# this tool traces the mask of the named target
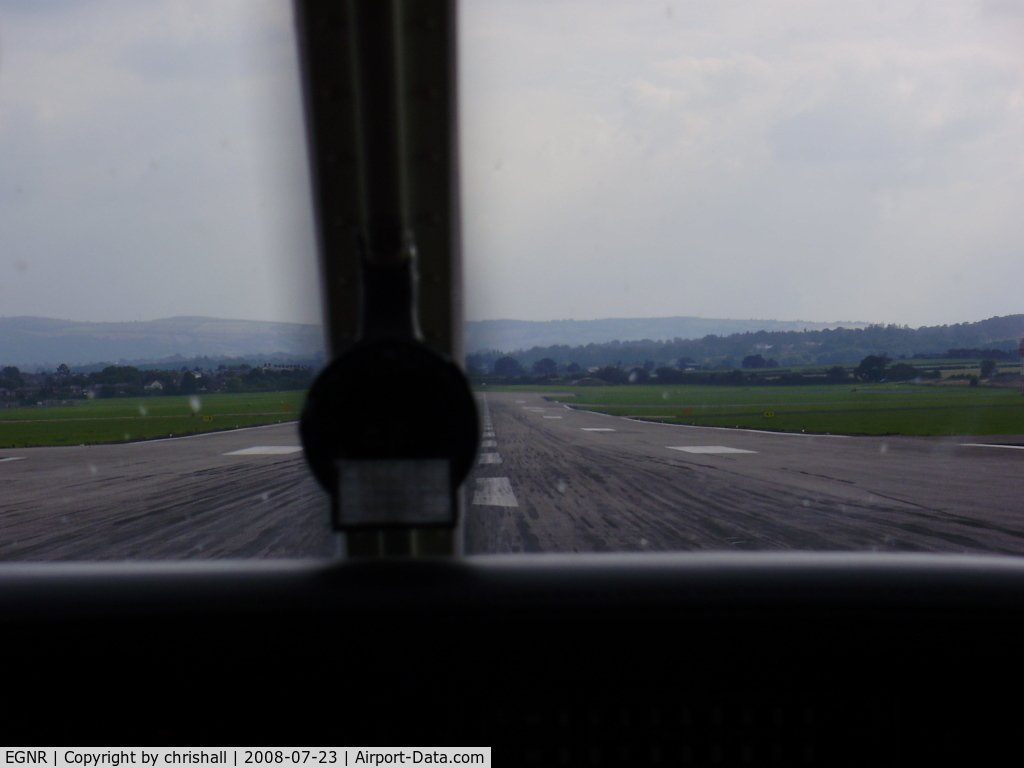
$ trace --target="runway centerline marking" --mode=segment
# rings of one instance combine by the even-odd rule
[[[472,501],[472,505],[511,507],[518,507],[518,503],[507,476],[498,478],[476,478],[476,487]]]
[[[491,464],[501,464],[502,460],[499,453],[494,452],[490,453],[481,453],[477,463],[482,465]]]
[[[492,448],[497,447],[497,440],[484,440],[481,444],[481,448]]]
[[[581,428],[582,431],[595,432],[615,432],[616,430],[612,428]]]
[[[222,455],[276,455],[296,453],[302,451],[302,446],[255,446],[249,448],[228,452]]]
[[[543,419],[551,420],[554,419],[561,419],[564,417],[560,416],[543,416]]]
[[[732,454],[757,453],[757,451],[721,446],[713,445],[711,446],[667,446],[668,449],[675,450],[695,454]]]
[[[0,458],[0,463],[5,462],[24,460],[27,457],[7,457],[3,458]]]

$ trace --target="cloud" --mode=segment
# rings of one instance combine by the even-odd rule
[[[207,3],[181,0],[142,4],[117,0],[97,0],[88,4],[68,4],[45,15],[0,11],[4,67],[0,72],[0,206],[8,264],[0,257],[1,299],[5,314],[57,315],[79,319],[130,319],[192,314],[307,321],[318,321],[312,234],[294,46],[288,4],[257,1]]]
[[[1015,293],[997,274],[1024,278],[1024,266],[1010,255],[1024,237],[1012,208],[1022,203],[1024,168],[1020,147],[1024,99],[1024,55],[1004,25],[969,3],[828,4],[797,1],[773,3],[597,4],[589,15],[574,1],[543,8],[527,3],[482,4],[465,27],[464,129],[465,229],[469,317],[587,317],[701,314],[708,316],[854,318],[924,324],[990,316],[994,305],[1017,312]],[[961,296],[989,296],[967,316]]]

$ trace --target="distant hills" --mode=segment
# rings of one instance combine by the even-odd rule
[[[465,346],[467,353],[488,350],[511,351],[558,345],[579,346],[593,343],[600,344],[615,341],[671,341],[675,339],[699,339],[709,335],[726,336],[738,333],[761,331],[810,331],[841,327],[848,328],[866,328],[870,323],[849,321],[828,323],[799,321],[714,319],[682,316],[679,317],[608,319],[579,321],[573,320],[535,321],[507,320],[474,321],[465,323]]]
[[[722,334],[710,334],[700,338],[675,337],[669,340],[631,338],[624,333],[618,340],[601,343],[565,343],[469,353],[467,364],[476,371],[490,371],[499,357],[508,354],[529,370],[533,363],[548,357],[560,365],[576,364],[588,368],[611,365],[627,369],[651,363],[655,366],[694,365],[712,368],[738,368],[746,356],[759,354],[782,365],[829,365],[857,363],[869,354],[898,358],[945,357],[950,350],[956,350],[958,357],[982,357],[986,351],[1015,351],[1024,332],[1024,314],[989,318],[978,322],[913,328],[891,324],[848,326],[810,330],[761,330]]]
[[[918,328],[851,322],[822,323],[797,321],[711,319],[688,317],[578,321],[483,321],[466,323],[466,347],[476,364],[488,367],[499,354],[514,354],[524,365],[547,356],[564,365],[572,361],[585,366],[652,361],[671,364],[681,358],[719,365],[737,364],[746,354],[761,353],[788,364],[823,364],[855,362],[866,354],[884,353],[894,358],[957,348],[1015,349],[1024,331],[1024,315],[1009,315],[976,322]],[[262,358],[267,362],[311,357],[324,352],[322,331],[319,325],[194,317],[178,317],[149,321],[100,323],[32,317],[0,318],[0,366],[14,365],[27,370],[54,369],[59,365],[88,366],[100,363],[133,364],[180,364],[198,358]]]
[[[324,343],[321,329],[318,325],[240,320],[228,320],[205,317],[178,317],[149,321],[98,323],[31,317],[0,318],[0,366],[14,365],[29,370],[39,367],[51,369],[62,363],[72,366],[103,362],[118,363],[156,362],[169,358],[180,360],[198,357],[240,357],[279,354],[301,357],[322,352]]]

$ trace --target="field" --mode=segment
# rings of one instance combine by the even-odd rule
[[[14,448],[126,442],[277,423],[298,419],[305,397],[305,392],[292,392],[202,395],[198,396],[119,398],[74,401],[71,405],[0,408],[0,448]]]
[[[762,386],[750,387],[657,385],[592,387],[504,387],[500,389],[551,393],[548,399],[599,412],[666,423],[779,431],[860,435],[1024,435],[1024,398],[1016,388],[933,386],[902,384],[864,384],[825,386]]]

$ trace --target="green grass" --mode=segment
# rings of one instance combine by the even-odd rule
[[[186,396],[126,398],[76,401],[74,405],[21,408],[0,408],[0,448],[14,448],[126,442],[269,424],[298,419],[306,392],[259,393],[198,395],[196,400]]]
[[[708,386],[646,386],[517,388],[522,391],[567,393],[548,396],[553,400],[604,413],[670,423],[704,426],[752,428],[779,431],[866,435],[1024,435],[1024,398],[1016,388],[925,386],[902,384],[877,385],[716,387]]]

